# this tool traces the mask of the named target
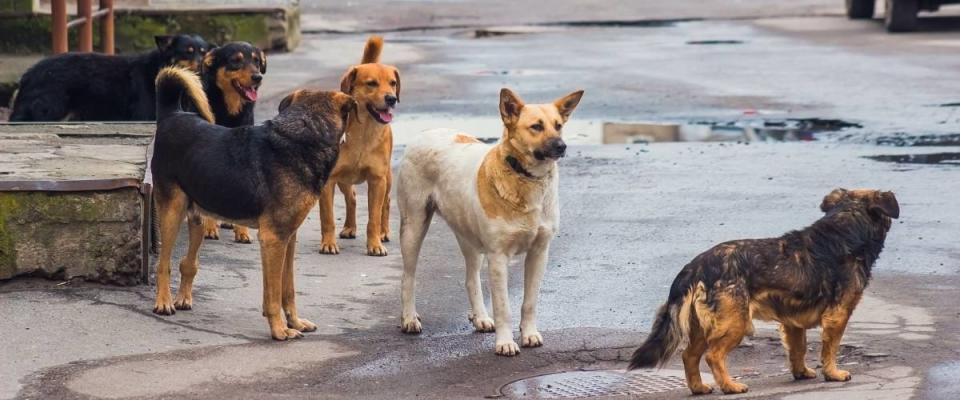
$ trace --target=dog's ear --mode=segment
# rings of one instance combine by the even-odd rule
[[[155,41],[157,48],[162,51],[168,49],[172,44],[175,36],[169,35],[159,35],[155,37]]]
[[[578,90],[554,101],[555,106],[565,122],[567,121],[575,108],[577,107],[584,92],[583,90]]]
[[[340,85],[340,90],[344,93],[351,94],[357,74],[357,67],[351,67],[351,69],[342,77]]]
[[[499,106],[501,117],[505,125],[512,126],[518,122],[521,111],[525,104],[516,93],[507,88],[502,88],[500,94],[500,104]]]
[[[398,70],[394,68],[394,73],[396,81],[396,86],[395,93],[398,103],[400,100],[401,84],[400,75]]]
[[[875,197],[871,201],[869,207],[870,211],[882,214],[894,219],[899,218],[899,204],[893,192],[888,191],[886,192],[878,192]]]
[[[351,123],[350,115],[353,115],[355,122],[359,122],[359,105],[357,101],[351,96],[347,95],[347,98],[341,106],[341,114],[345,122],[348,124],[344,126],[344,131],[348,130],[349,126]]]
[[[262,50],[258,49],[255,51],[257,51],[259,58],[259,69],[261,74],[265,74],[267,70],[267,62],[266,55]]]
[[[202,64],[202,70],[206,71],[207,70],[212,69],[215,61],[215,48],[211,48],[204,56]]]
[[[832,191],[826,196],[824,198],[820,206],[821,211],[827,212],[833,209],[839,202],[845,198],[847,194],[847,190],[842,188],[837,188]]]
[[[282,112],[294,102],[296,101],[298,97],[302,94],[303,90],[297,90],[285,97],[280,103],[278,107],[278,112]]]

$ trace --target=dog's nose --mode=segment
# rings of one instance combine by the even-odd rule
[[[564,141],[560,138],[551,138],[548,144],[550,153],[557,157],[564,157],[567,146]]]
[[[385,102],[387,106],[391,107],[395,106],[398,101],[398,99],[395,95],[391,94],[387,94],[384,98]]]
[[[252,81],[256,83],[260,83],[261,82],[263,78],[261,74],[253,74],[251,77]]]

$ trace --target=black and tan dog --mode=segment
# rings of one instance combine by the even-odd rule
[[[212,124],[213,116],[198,77],[185,69],[168,68],[161,71],[157,79],[158,121],[151,165],[161,242],[160,256],[157,267],[157,294],[154,313],[169,315],[180,309],[192,309],[192,283],[198,269],[198,251],[203,239],[202,215],[257,228],[260,244],[264,279],[263,315],[267,317],[273,339],[282,340],[300,337],[302,332],[316,330],[316,325],[299,317],[296,310],[293,266],[297,229],[317,202],[320,193],[337,159],[340,143],[348,122],[357,109],[356,103],[349,95],[337,92],[299,91],[282,102],[277,117],[260,125],[235,128],[228,128]],[[187,255],[180,263],[181,280],[176,299],[172,299],[169,285],[171,257],[180,223],[188,216],[189,244]],[[191,104],[200,114],[181,111],[181,101]]]
[[[836,189],[825,197],[820,208],[827,214],[806,229],[788,233],[778,238],[731,241],[720,244],[694,258],[674,279],[667,302],[658,311],[650,336],[633,355],[629,369],[646,368],[664,365],[686,336],[689,344],[682,354],[688,387],[695,395],[712,392],[711,387],[702,383],[698,366],[703,355],[723,393],[744,393],[748,386],[733,381],[727,371],[725,358],[752,328],[751,318],[779,322],[784,346],[788,352],[791,372],[796,379],[814,379],[816,372],[805,365],[806,330],[818,326],[822,328],[821,362],[825,379],[829,381],[848,381],[851,374],[837,368],[836,353],[848,321],[871,277],[871,270],[881,251],[893,218],[899,218],[899,203],[892,192]]]
[[[156,118],[154,83],[158,72],[163,67],[176,65],[198,71],[200,63],[211,45],[196,35],[155,36],[157,49],[145,54],[130,56],[115,56],[92,53],[67,53],[46,58],[30,68],[21,78],[19,88],[10,119],[17,122],[32,121],[61,121],[67,119],[77,121],[121,121],[136,120],[151,121]]]
[[[258,91],[267,68],[266,57],[262,50],[246,42],[232,42],[209,51],[203,59],[201,76],[216,124],[231,128],[254,125],[254,108],[258,95]],[[219,223],[212,219],[204,218],[204,237],[210,239],[219,239]],[[235,242],[250,243],[251,239],[248,227],[233,224]]]

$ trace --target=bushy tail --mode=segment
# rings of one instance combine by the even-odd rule
[[[376,35],[374,35],[369,37],[366,43],[362,57],[361,64],[372,63],[378,63],[380,58],[381,53],[383,46],[383,37]]]
[[[682,272],[673,283],[668,301],[659,308],[651,332],[643,344],[633,354],[628,370],[643,368],[661,367],[667,363],[680,344],[684,336],[688,334],[689,326],[694,299],[702,286],[693,287],[690,276]]]
[[[192,71],[179,67],[166,67],[161,70],[156,79],[157,119],[159,121],[168,117],[175,112],[182,111],[182,102],[185,97],[189,101],[188,105],[202,117],[210,123],[214,123],[214,118],[207,98],[198,75]]]

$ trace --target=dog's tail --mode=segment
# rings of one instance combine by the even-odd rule
[[[693,303],[697,297],[704,289],[702,283],[693,284],[694,280],[690,270],[686,267],[674,280],[667,303],[663,304],[658,310],[651,332],[643,344],[633,354],[628,369],[661,367],[667,363],[680,344],[684,336],[689,334],[689,325]]]
[[[199,76],[195,73],[182,67],[166,67],[161,70],[156,79],[157,119],[159,121],[178,111],[182,111],[182,103],[185,99],[188,102],[187,106],[191,108],[210,123],[214,123],[214,118],[206,95],[204,91]]]
[[[374,35],[369,37],[366,43],[362,57],[361,64],[372,63],[378,63],[380,58],[381,53],[383,46],[383,37],[378,35]]]

